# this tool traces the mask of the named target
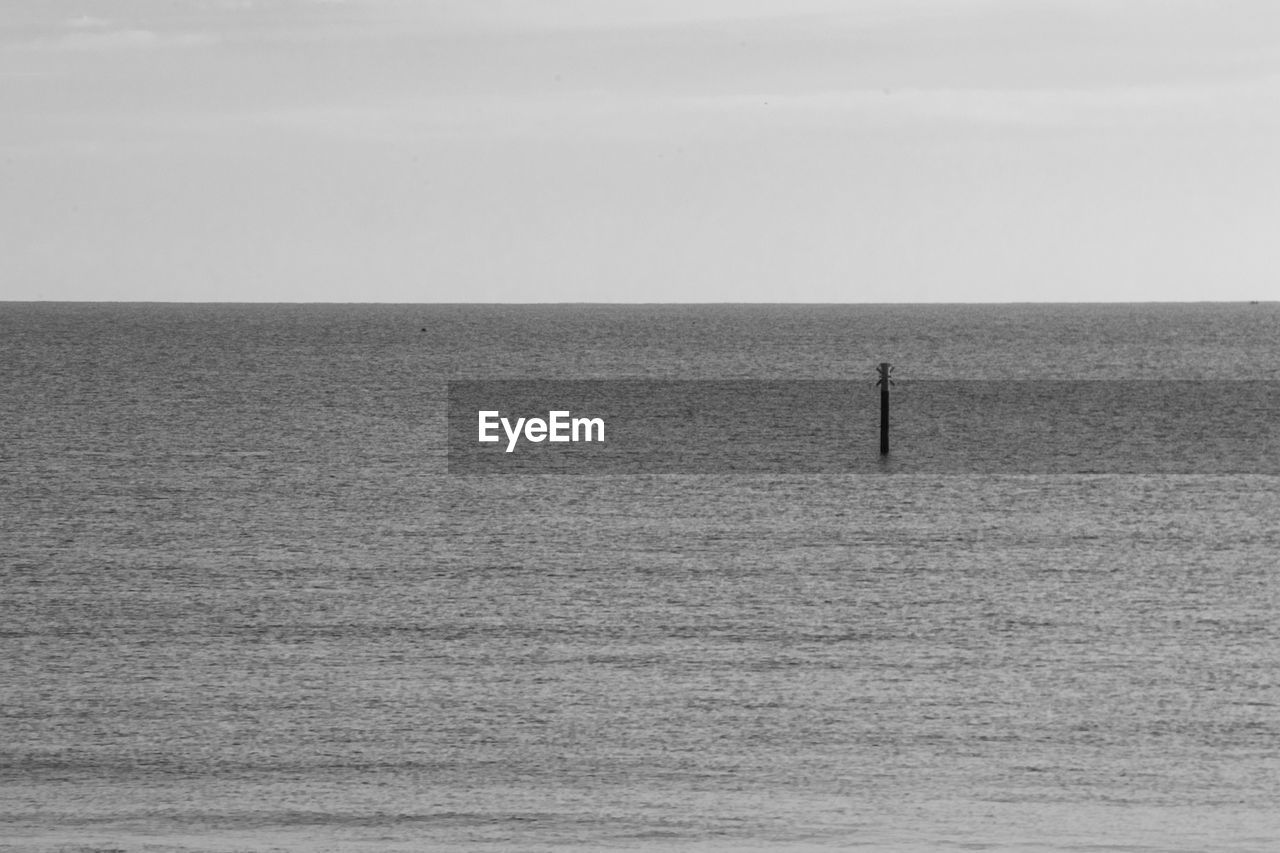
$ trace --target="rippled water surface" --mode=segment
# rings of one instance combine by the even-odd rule
[[[1280,847],[1280,480],[1260,473],[920,474],[449,477],[444,460],[444,383],[465,378],[874,378],[873,363],[892,359],[904,379],[1280,380],[1280,308],[1274,305],[1118,306],[673,307],[4,305],[0,311],[0,850],[816,850],[1274,850]]]

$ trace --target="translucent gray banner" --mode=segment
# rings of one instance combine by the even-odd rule
[[[1063,473],[1280,474],[1280,381],[902,381],[890,390],[889,455],[880,454],[880,392],[871,381],[783,380],[667,381],[651,380],[498,380],[449,382],[448,465],[451,474],[886,473]]]

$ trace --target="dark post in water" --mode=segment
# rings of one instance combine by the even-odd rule
[[[892,368],[890,363],[883,362],[878,365],[879,378],[876,384],[880,386],[880,454],[886,456],[889,452],[889,387],[894,384],[890,378]]]

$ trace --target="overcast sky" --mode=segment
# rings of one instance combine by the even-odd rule
[[[1280,4],[1272,0],[321,0],[19,0],[0,12],[0,297],[7,299],[313,301],[1047,301],[1276,299],[1280,294]]]

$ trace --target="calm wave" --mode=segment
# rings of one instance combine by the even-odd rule
[[[445,466],[444,383],[475,378],[873,378],[876,361],[893,360],[903,380],[1280,380],[1280,306],[1269,305],[1098,306],[233,306],[5,304],[0,311],[0,512],[7,530],[0,538],[0,850],[818,849],[1273,850],[1280,841],[1280,687],[1273,674],[1280,655],[1280,493],[1275,476],[1207,467],[1201,473],[556,476],[448,477]]]

